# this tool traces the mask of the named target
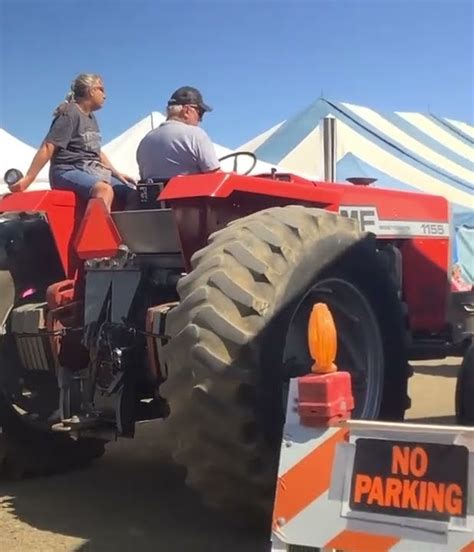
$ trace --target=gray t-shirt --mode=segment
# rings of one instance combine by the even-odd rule
[[[101,147],[101,137],[97,121],[93,113],[87,114],[83,113],[75,103],[67,105],[65,111],[59,115],[54,119],[47,135],[44,141],[54,144],[57,148],[51,162],[51,167],[63,169],[81,168],[85,162],[99,160]]]
[[[149,132],[141,141],[137,150],[137,160],[139,167],[141,179],[156,178],[170,178],[178,175],[202,173],[217,170],[220,166],[211,140],[203,129],[177,120],[170,120],[163,123],[156,129]]]

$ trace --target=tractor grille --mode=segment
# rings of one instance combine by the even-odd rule
[[[46,329],[46,324],[45,313],[46,303],[30,303],[18,307],[13,310],[11,314],[11,329],[15,337],[18,353],[24,369],[28,371],[50,371],[53,367],[51,360],[49,341]]]

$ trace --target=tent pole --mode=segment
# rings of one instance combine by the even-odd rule
[[[323,149],[324,171],[324,181],[330,182],[334,182],[336,177],[336,119],[331,114],[323,118]]]

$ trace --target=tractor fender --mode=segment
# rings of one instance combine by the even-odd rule
[[[0,333],[13,303],[17,302],[26,293],[36,300],[44,300],[46,289],[51,284],[65,279],[65,274],[49,223],[43,215],[36,213],[13,212],[0,214]]]

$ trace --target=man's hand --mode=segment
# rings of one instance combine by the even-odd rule
[[[9,187],[9,191],[12,193],[22,192],[26,190],[29,187],[33,180],[29,177],[25,176],[22,178],[14,184]]]

